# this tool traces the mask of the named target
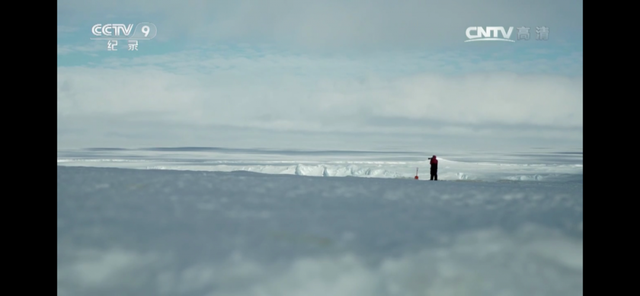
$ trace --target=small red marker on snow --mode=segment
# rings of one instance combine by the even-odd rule
[[[416,168],[416,176],[413,178],[417,180],[419,179],[418,174],[418,168]]]

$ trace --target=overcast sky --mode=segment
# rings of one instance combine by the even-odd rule
[[[490,0],[486,1],[378,0],[240,0],[218,1],[118,0],[112,1],[58,0],[58,144],[60,148],[83,147],[195,146],[342,149],[361,149],[448,150],[547,147],[582,148],[583,94],[582,1]],[[126,40],[120,40],[117,52],[107,51],[107,41],[90,40],[92,25],[112,23],[134,24],[151,21],[159,30],[154,40],[139,42],[138,51],[128,51]],[[466,42],[465,29],[470,26],[495,26],[514,27],[510,42]],[[549,28],[548,40],[536,40],[536,26]],[[530,27],[530,40],[517,40],[518,27]]]

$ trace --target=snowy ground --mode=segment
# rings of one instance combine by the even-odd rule
[[[335,168],[345,167],[339,161],[352,161],[360,169],[374,168],[412,178],[417,163],[426,174],[423,155],[368,154],[316,153],[257,155],[252,159],[226,151],[225,159],[211,160],[212,150],[205,155],[183,149],[161,157],[156,152],[118,151],[60,152],[58,160],[58,295],[310,295],[437,295],[562,295],[583,295],[583,214],[582,155],[566,153],[506,156],[495,163],[496,157],[474,155],[475,159],[463,159],[463,155],[444,157],[441,163],[441,182],[408,179],[399,179],[392,175],[343,173],[351,176],[393,176],[387,178],[324,178],[281,171],[277,174],[260,174],[253,172],[226,172],[238,168],[257,168],[299,166],[299,159],[309,160],[314,165]],[[456,182],[460,177],[452,172],[460,172],[484,182]],[[163,166],[165,170],[143,169]]]

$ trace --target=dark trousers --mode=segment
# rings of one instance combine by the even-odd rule
[[[430,181],[431,180],[437,180],[437,164],[433,165],[431,165],[430,173],[431,177]]]

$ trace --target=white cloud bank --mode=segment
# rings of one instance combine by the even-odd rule
[[[246,43],[247,47],[221,49],[208,47],[208,55],[198,51],[113,60],[99,66],[58,67],[58,125],[59,145],[92,145],[99,142],[113,143],[114,138],[154,141],[174,146],[190,141],[195,144],[259,136],[263,139],[275,139],[260,131],[383,133],[397,135],[467,137],[509,137],[570,140],[576,143],[582,141],[582,57],[580,43],[582,36],[582,3],[578,1],[524,1],[515,3],[501,0],[488,2],[460,1],[444,3],[432,1],[297,1],[89,1],[63,0],[58,3],[58,31],[88,30],[87,24],[113,21],[154,22],[159,28],[158,41],[187,42],[185,46],[197,46]],[[525,26],[547,26],[552,32],[548,43],[523,43],[506,48],[494,44],[472,45],[477,54],[463,41],[465,27],[482,25]],[[77,50],[67,44],[58,44],[59,57]],[[352,59],[314,55],[319,52],[342,53]],[[260,43],[290,52],[257,50]],[[241,133],[230,128],[253,128],[259,131]],[[84,46],[86,53],[97,48]],[[296,55],[291,52],[304,52],[309,55]],[[403,54],[411,50],[420,54]],[[435,49],[447,49],[435,54]]]
[[[80,118],[92,118],[94,126],[112,127],[112,132],[129,132],[138,127],[157,127],[161,125],[216,126],[302,132],[377,132],[458,135],[489,135],[500,136],[529,134],[539,136],[553,132],[553,137],[581,139],[582,118],[582,78],[539,74],[518,74],[501,72],[449,75],[427,73],[380,75],[388,72],[369,70],[364,66],[368,61],[330,59],[319,61],[313,58],[280,56],[257,58],[214,56],[163,56],[111,61],[108,67],[58,67],[58,124],[64,125]],[[127,121],[126,127],[118,128],[117,121]],[[87,121],[79,127],[91,129],[91,122]],[[186,128],[183,134],[194,133]]]
[[[581,241],[528,227],[511,236],[500,231],[490,229],[467,233],[451,239],[451,245],[444,247],[426,249],[419,253],[383,258],[379,264],[369,264],[362,258],[349,254],[310,258],[297,258],[287,266],[262,264],[236,253],[224,264],[199,264],[180,267],[171,255],[158,253],[140,254],[123,250],[83,251],[58,266],[58,295],[76,295],[70,292],[90,294],[98,292],[109,293],[151,293],[155,295],[371,295],[497,295],[517,295],[527,290],[542,295],[579,295],[582,291],[583,258]]]

